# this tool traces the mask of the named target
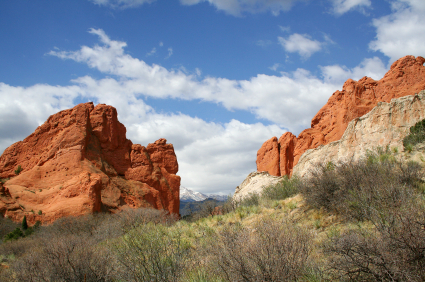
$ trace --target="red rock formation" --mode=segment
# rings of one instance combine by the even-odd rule
[[[397,98],[418,93],[425,88],[425,68],[423,65],[425,61],[423,57],[406,56],[393,63],[390,69],[381,80],[376,81],[371,78],[365,77],[357,81],[350,79],[344,83],[342,91],[337,91],[330,97],[328,101],[313,118],[311,124],[311,128],[302,131],[297,138],[290,133],[285,133],[279,140],[277,148],[280,157],[278,161],[274,158],[270,158],[267,153],[270,146],[270,140],[266,141],[257,153],[257,171],[267,171],[273,176],[291,175],[293,167],[297,164],[298,160],[305,151],[340,139],[344,133],[347,126],[350,121],[367,113],[376,106],[378,102],[390,102],[392,98]]]
[[[266,141],[257,153],[257,171],[268,171],[272,175],[280,175],[279,160],[279,148],[278,141],[276,137],[272,137],[272,138]]]
[[[83,214],[102,211],[114,212],[125,208],[148,207],[167,210],[171,213],[179,214],[179,199],[180,177],[176,175],[179,168],[172,144],[166,144],[166,139],[161,139],[146,147],[135,144],[126,138],[126,127],[118,121],[116,108],[101,104],[94,107],[93,103],[85,103],[53,115],[30,136],[6,149],[0,159],[0,178],[11,178],[0,187],[0,213],[19,222],[26,214],[28,222],[33,223],[37,220],[47,223],[64,216]],[[19,164],[23,170],[17,177],[15,171]]]

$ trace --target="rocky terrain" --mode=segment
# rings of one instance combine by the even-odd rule
[[[146,147],[133,143],[126,138],[126,127],[117,120],[117,112],[114,107],[101,104],[94,106],[92,102],[78,105],[71,109],[65,110],[53,115],[33,133],[22,141],[16,143],[6,149],[0,159],[0,177],[3,183],[0,187],[0,213],[18,222],[25,216],[30,224],[38,220],[46,224],[62,217],[103,211],[114,212],[128,208],[147,207],[166,210],[175,214],[179,214],[179,197],[180,177],[176,175],[178,171],[178,163],[172,144],[167,144],[165,139],[160,139]],[[23,170],[19,174],[18,166]]]
[[[260,194],[265,187],[269,186],[274,185],[283,179],[283,177],[279,177],[271,175],[267,172],[251,172],[247,177],[240,185],[236,187],[233,197],[234,201],[238,201],[242,199],[252,193]]]
[[[300,133],[298,137],[289,132],[285,133],[278,139],[274,137],[266,141],[257,152],[257,171],[266,171],[275,176],[292,175],[294,167],[299,161],[304,152],[340,139],[344,133],[350,121],[360,117],[372,110],[379,102],[390,102],[392,99],[416,94],[425,88],[425,68],[423,65],[425,61],[423,57],[406,56],[393,63],[390,69],[381,80],[376,81],[371,78],[365,77],[357,81],[350,79],[344,83],[342,91],[336,91],[314,117],[311,123],[311,128],[305,130]]]
[[[389,103],[381,102],[368,113],[351,121],[341,139],[330,143],[326,145],[322,145],[314,149],[307,150],[301,157],[292,172],[302,177],[312,170],[317,163],[336,163],[340,161],[347,161],[351,160],[356,161],[365,156],[368,150],[372,150],[378,146],[385,148],[388,146],[393,152],[403,151],[403,138],[409,134],[409,128],[425,118],[425,91],[422,91],[418,94],[394,99]]]

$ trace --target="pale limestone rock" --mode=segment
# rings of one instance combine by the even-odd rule
[[[256,193],[261,194],[264,188],[271,185],[274,185],[283,179],[283,177],[278,177],[270,175],[268,172],[260,172],[256,171],[249,174],[245,180],[237,187],[234,194],[233,199],[237,201],[247,196],[251,193]]]
[[[418,94],[392,99],[390,103],[381,102],[368,113],[351,121],[340,140],[308,150],[303,154],[294,169],[293,173],[301,177],[308,176],[308,172],[315,167],[316,163],[321,163],[345,161],[352,159],[357,160],[364,156],[368,150],[372,150],[378,146],[383,147],[389,146],[391,148],[397,147],[399,151],[403,150],[402,139],[409,134],[409,128],[419,121],[425,118],[425,89]]]

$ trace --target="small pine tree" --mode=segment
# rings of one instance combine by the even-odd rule
[[[28,225],[27,222],[26,217],[25,215],[22,221],[22,228],[24,231],[28,229]]]
[[[17,169],[15,170],[15,174],[18,175],[19,175],[22,170],[23,170],[21,166],[22,165],[18,165]]]

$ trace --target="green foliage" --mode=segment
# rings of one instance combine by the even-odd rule
[[[22,221],[22,228],[24,231],[28,229],[28,225],[27,222],[26,217],[25,215]]]
[[[425,231],[424,227],[425,219],[425,210],[409,203],[406,207],[393,209],[384,215],[375,216],[373,215],[369,218],[372,222],[374,226],[373,230],[362,228],[348,230],[342,234],[331,237],[324,245],[324,250],[328,257],[328,265],[334,280],[347,281],[425,281],[425,258],[423,254],[425,247]]]
[[[413,162],[405,163],[401,163],[395,160],[391,154],[390,150],[377,149],[376,153],[369,153],[366,159],[355,162],[338,163],[332,171],[323,165],[318,165],[316,170],[311,173],[311,177],[303,182],[302,192],[305,197],[307,203],[312,207],[319,209],[323,208],[329,212],[335,212],[345,216],[359,220],[367,220],[374,214],[379,214],[383,216],[393,209],[398,208],[418,193],[422,181],[423,173],[420,165]]]
[[[424,141],[425,141],[425,119],[423,120],[418,122],[413,126],[410,129],[410,134],[403,139],[403,144],[404,148],[410,152],[412,151],[413,146]],[[410,147],[407,146],[411,145],[410,146]]]
[[[335,169],[335,164],[333,162],[329,161],[326,165],[326,170],[327,170],[331,171]]]
[[[38,215],[42,215],[42,211],[40,209],[38,212]]]
[[[23,170],[21,166],[22,165],[18,165],[17,169],[14,171],[16,175],[19,175],[22,170]]]
[[[0,181],[1,183],[5,183],[7,181],[11,179],[9,178],[1,178]]]
[[[295,176],[290,179],[286,176],[285,175],[284,179],[275,184],[264,188],[262,193],[262,197],[269,200],[283,200],[294,195],[298,193],[298,188],[300,181],[296,176]]]
[[[11,232],[5,235],[3,242],[14,240],[18,240],[20,238],[26,237],[32,234],[37,230],[38,230],[41,225],[41,221],[36,221],[35,225],[33,227],[29,227],[27,224],[26,217],[25,215],[24,218],[21,224],[21,228],[17,227]]]
[[[16,228],[16,229],[5,236],[4,241],[16,240],[22,237],[24,237],[24,234],[20,228]]]
[[[190,245],[183,239],[180,232],[171,233],[164,225],[156,225],[148,223],[130,231],[120,240],[115,243],[114,247],[119,260],[129,275],[127,279],[133,281],[177,281],[183,276],[186,263],[188,262]]]
[[[243,207],[258,206],[260,202],[260,195],[257,193],[249,193],[249,194],[238,201],[236,205],[239,207]]]
[[[35,224],[32,228],[36,230],[41,226],[41,221],[37,220]]]
[[[306,273],[307,268],[312,248],[311,234],[303,229],[296,227],[295,222],[281,222],[268,218],[260,221],[255,224],[255,233],[249,229],[239,225],[228,226],[221,231],[218,238],[212,244],[210,251],[212,255],[212,261],[216,266],[212,269],[215,274],[222,277],[227,281],[296,281]]]

